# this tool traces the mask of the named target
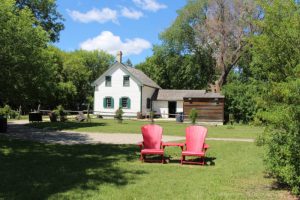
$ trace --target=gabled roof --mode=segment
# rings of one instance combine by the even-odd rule
[[[160,89],[157,94],[156,97],[153,97],[153,100],[164,100],[173,101],[182,100],[185,98],[223,98],[225,97],[218,93],[210,93],[212,92],[207,93],[206,90],[176,90]]]
[[[143,85],[144,85],[156,88],[161,88],[158,84],[151,79],[145,74],[142,71],[132,67],[126,66],[128,71],[135,77],[143,83]]]
[[[132,67],[127,66],[122,63],[116,62],[111,66],[110,66],[108,70],[102,74],[99,78],[92,83],[92,86],[96,86],[99,81],[111,70],[114,68],[118,67],[123,69],[123,70],[127,71],[129,75],[130,75],[135,79],[142,85],[149,86],[155,88],[161,88],[160,86],[151,79],[145,74],[141,71]]]

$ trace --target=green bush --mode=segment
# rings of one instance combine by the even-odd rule
[[[6,105],[2,108],[0,108],[0,115],[4,116],[4,117],[12,119],[16,119],[18,115],[18,112],[14,110],[13,111],[9,105]]]
[[[57,116],[58,116],[60,121],[63,122],[67,120],[66,115],[67,117],[67,113],[65,111],[63,106],[62,105],[59,105],[59,107],[58,105],[54,111],[53,109],[53,113]]]
[[[19,115],[19,112],[15,111],[16,110],[11,110],[10,115],[11,120],[12,119],[16,119]]]
[[[116,110],[115,115],[115,119],[117,119],[119,123],[122,123],[123,119],[123,115],[124,113],[121,107],[120,108]]]
[[[10,106],[6,105],[2,108],[0,108],[0,115],[2,115],[6,117],[7,118],[9,118],[11,111],[11,110]]]
[[[149,116],[151,123],[152,124],[154,124],[154,118],[155,112],[154,111],[150,111]]]
[[[193,107],[189,114],[189,118],[190,118],[192,124],[195,124],[198,117],[198,113],[196,109],[194,108]]]
[[[294,194],[300,194],[300,119],[300,86],[300,79],[283,83],[276,83],[269,87],[269,92],[261,100],[261,110],[257,113],[256,120],[263,124],[268,125],[264,133],[260,138],[259,143],[266,146],[266,155],[265,159],[269,173],[275,177],[279,182],[289,186]]]
[[[224,86],[222,91],[226,98],[225,99],[225,113],[228,117],[229,113],[233,115],[233,117],[234,121],[238,122],[247,123],[253,120],[254,116],[255,115],[257,111],[256,100],[256,95],[259,93],[260,89],[257,85],[249,82],[250,83],[243,83],[239,81],[234,81],[230,83],[229,83]],[[230,121],[232,119],[229,119],[229,123]]]
[[[231,126],[233,126],[235,119],[234,120],[234,116],[231,112],[229,115],[229,122]]]

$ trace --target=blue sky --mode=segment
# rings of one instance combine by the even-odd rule
[[[124,60],[129,58],[135,65],[145,60],[146,57],[152,55],[152,46],[160,43],[159,38],[159,33],[163,31],[172,24],[177,15],[176,11],[185,5],[186,0],[57,0],[58,9],[65,19],[65,28],[60,35],[60,41],[55,45],[66,51],[72,51],[78,49],[92,50],[96,49],[100,49],[115,55],[117,51],[122,50],[124,55]]]

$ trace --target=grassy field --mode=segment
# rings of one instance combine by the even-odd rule
[[[80,123],[72,121],[61,123],[60,122],[54,123],[47,122],[30,124],[29,126],[37,128],[49,128],[53,130],[69,130],[87,132],[92,132],[115,133],[140,133],[140,127],[145,124],[149,124],[149,121],[125,120],[120,125],[116,120],[104,119],[93,119],[91,123],[84,122]],[[238,138],[256,138],[258,134],[264,130],[260,127],[256,127],[245,125],[235,125],[234,127],[225,125],[223,126],[208,126],[208,137]],[[185,136],[185,128],[191,124],[184,123],[177,123],[174,121],[156,121],[155,123],[160,125],[163,127],[165,136],[166,135]]]
[[[130,145],[62,145],[44,144],[26,141],[12,140],[0,137],[0,199],[131,199],[260,199],[286,199],[287,192],[279,189],[272,188],[272,179],[264,178],[264,169],[262,161],[262,150],[252,143],[209,141],[211,148],[207,153],[207,166],[183,165],[179,164],[180,149],[175,147],[166,148],[166,154],[172,158],[169,164],[147,163],[141,163],[138,159],[138,146]]]

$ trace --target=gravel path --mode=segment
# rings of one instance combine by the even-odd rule
[[[113,144],[135,144],[142,141],[142,135],[140,134],[115,133],[111,134],[107,133],[92,133],[86,132],[64,131],[52,131],[32,128],[24,126],[29,121],[21,121],[8,122],[8,133],[0,133],[12,138],[30,140],[48,143],[52,143],[68,145],[77,144],[96,144],[100,143]],[[254,139],[248,139],[226,138],[208,138],[206,140],[232,141],[241,142],[254,142]],[[178,136],[173,136],[163,135],[163,141],[166,142],[182,140],[186,138]]]

